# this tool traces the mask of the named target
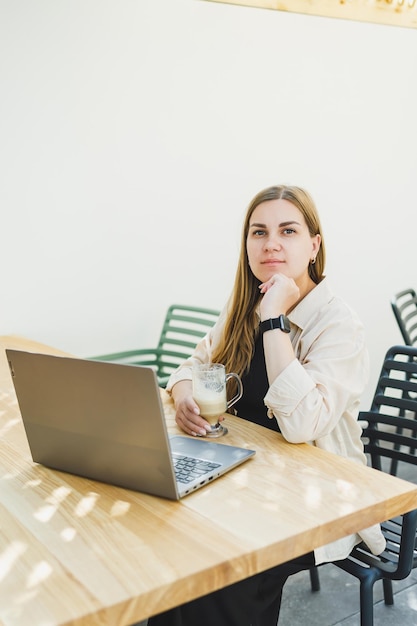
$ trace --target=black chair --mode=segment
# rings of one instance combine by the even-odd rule
[[[399,292],[392,297],[391,302],[391,306],[403,338],[405,344],[412,346],[417,344],[417,298],[415,290],[410,288]]]
[[[318,592],[320,589],[320,580],[318,572],[318,568],[319,567],[315,566],[310,568],[309,572],[310,578],[311,590],[314,592]]]
[[[393,348],[387,353],[371,406],[371,411],[381,411],[381,407],[387,406],[392,408],[394,406],[398,417],[408,416],[417,419],[415,399],[416,397],[415,385],[417,381],[415,351],[406,349],[399,346]],[[394,455],[391,460],[391,467],[389,471],[392,475],[397,475],[398,459]],[[398,382],[398,377],[396,380],[397,387],[392,387],[392,379],[396,371],[396,376],[404,379],[404,382]],[[402,434],[403,430],[400,422],[396,421],[396,434]],[[400,450],[400,444],[394,443],[394,450]],[[403,401],[399,404],[397,398],[399,394]],[[409,453],[414,454],[415,450],[411,448]],[[396,396],[393,398],[390,396],[395,392]],[[391,358],[387,357],[391,354]]]
[[[413,376],[417,374],[417,347],[405,346],[396,346],[387,351],[370,412],[360,412],[359,419],[366,424],[363,431],[364,445],[372,467],[388,473],[397,473],[398,466],[402,471],[402,477],[413,481],[417,480],[417,473],[413,466],[417,465],[417,457],[415,453],[417,445],[417,383]],[[347,559],[333,563],[360,580],[360,598],[361,626],[373,626],[373,585],[378,579],[383,581],[384,600],[387,605],[393,604],[392,580],[400,580],[406,578],[417,565],[417,543],[416,539],[417,509],[397,518],[386,521],[381,526],[387,542],[386,550],[380,556],[374,556],[364,543],[357,545]],[[393,472],[392,461],[396,461]]]
[[[216,310],[199,307],[180,305],[174,305],[169,306],[164,322],[160,337],[156,348],[135,349],[126,351],[90,357],[95,360],[117,362],[135,365],[144,365],[153,367],[157,373],[159,386],[165,387],[172,372],[185,360],[190,356],[199,340],[204,337],[217,320],[220,312]]]

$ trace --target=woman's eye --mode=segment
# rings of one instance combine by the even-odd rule
[[[266,231],[264,230],[258,229],[254,231],[253,230],[253,235],[256,236],[261,236],[265,235]]]
[[[294,229],[289,227],[290,228],[285,228],[283,232],[285,233],[283,234],[291,234],[295,233],[295,230]]]

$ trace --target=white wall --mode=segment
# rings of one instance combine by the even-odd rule
[[[327,273],[336,291],[356,309],[366,325],[372,361],[372,377],[363,404],[367,407],[385,349],[402,341],[388,303],[394,291],[417,284],[415,232],[416,218],[415,184],[417,136],[416,31],[191,0],[0,0],[0,151],[1,271],[0,334],[22,334],[83,356],[113,350],[155,344],[167,305],[174,302],[221,307],[231,288],[239,246],[241,221],[249,200],[260,188],[282,182],[304,186],[313,194],[321,213],[328,251]]]

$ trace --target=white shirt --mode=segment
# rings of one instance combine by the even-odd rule
[[[270,419],[277,419],[282,435],[291,443],[307,443],[340,455],[359,463],[367,464],[361,439],[361,428],[357,420],[361,395],[368,380],[369,364],[363,326],[353,311],[339,298],[335,297],[329,287],[327,279],[323,279],[288,315],[291,325],[290,338],[296,357],[271,384],[264,400]],[[380,554],[385,549],[385,542],[378,524],[361,532],[315,549],[316,564],[346,558],[356,543],[365,541],[374,554]],[[192,364],[209,361],[209,350],[214,348],[219,340],[227,313],[226,306],[216,324],[205,339],[198,344],[193,355],[171,376],[167,388],[169,392],[178,380],[192,379]]]

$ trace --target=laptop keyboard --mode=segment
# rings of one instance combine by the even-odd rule
[[[173,462],[177,481],[181,483],[187,484],[191,482],[195,479],[201,477],[215,469],[221,466],[217,463],[212,463],[201,459],[175,454],[173,457]]]

